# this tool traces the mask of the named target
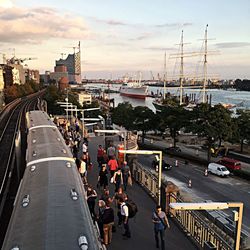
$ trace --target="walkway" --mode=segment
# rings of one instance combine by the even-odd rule
[[[128,188],[127,192],[130,198],[135,201],[138,207],[138,212],[136,218],[130,219],[130,225],[132,236],[130,239],[126,239],[122,238],[123,228],[117,228],[117,231],[113,235],[112,243],[108,248],[108,250],[138,250],[136,249],[149,250],[156,249],[154,240],[153,225],[151,221],[152,212],[155,207],[155,203],[139,185],[133,183],[133,186]],[[188,250],[197,249],[185,235],[174,223],[170,218],[170,229],[166,229],[166,250]],[[91,137],[89,143],[89,151],[92,162],[94,165],[93,169],[88,174],[88,182],[95,188],[96,188],[98,172],[96,159],[97,147],[99,144],[103,144],[103,137]],[[110,190],[112,196],[114,192],[114,187],[111,183]]]

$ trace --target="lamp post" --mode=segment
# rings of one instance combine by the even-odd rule
[[[159,162],[158,179],[158,205],[161,205],[161,187],[162,171],[162,151],[157,151],[151,150],[153,151],[147,150],[120,150],[118,151],[122,153],[133,154],[150,155],[157,154],[155,155],[159,155]]]
[[[236,233],[235,237],[234,248],[235,250],[239,250],[240,248],[240,240],[242,223],[243,213],[243,203],[241,202],[233,203],[235,202],[210,202],[206,203],[171,203],[169,204],[170,208],[174,209],[175,210],[221,210],[231,208],[238,208],[238,212],[234,211],[234,221],[236,221]]]
[[[100,110],[100,108],[90,108],[86,109],[67,109],[67,111],[71,111],[72,110],[81,112],[82,116],[81,121],[82,119],[82,135],[84,138],[84,113],[85,111],[89,111]]]

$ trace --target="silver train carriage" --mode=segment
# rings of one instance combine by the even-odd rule
[[[71,153],[58,129],[45,112],[41,111],[29,111],[26,116],[28,131],[26,159],[26,169],[17,194],[11,219],[7,231],[2,249],[7,250],[13,249],[38,250],[60,250],[98,250],[106,248],[99,241],[98,232],[91,218],[86,200],[86,194],[74,160]]]

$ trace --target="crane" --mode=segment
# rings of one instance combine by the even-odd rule
[[[19,64],[19,65],[25,61],[31,60],[35,60],[38,58],[31,58],[33,57],[25,58],[19,58],[13,57],[7,60],[8,65],[9,64]]]

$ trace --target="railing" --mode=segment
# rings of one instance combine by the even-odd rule
[[[166,178],[162,184],[162,206],[170,215],[174,220],[183,230],[200,248],[204,248],[206,244],[212,244],[214,248],[210,249],[225,250],[233,250],[234,241],[233,237],[228,235],[224,232],[215,226],[215,224],[203,216],[200,212],[188,211],[176,211],[169,209],[168,203],[173,202],[183,202],[176,194],[166,192],[168,184]],[[133,161],[132,168],[132,173],[134,180],[140,184],[150,195],[157,203],[158,178],[153,172],[146,169],[136,161]]]

